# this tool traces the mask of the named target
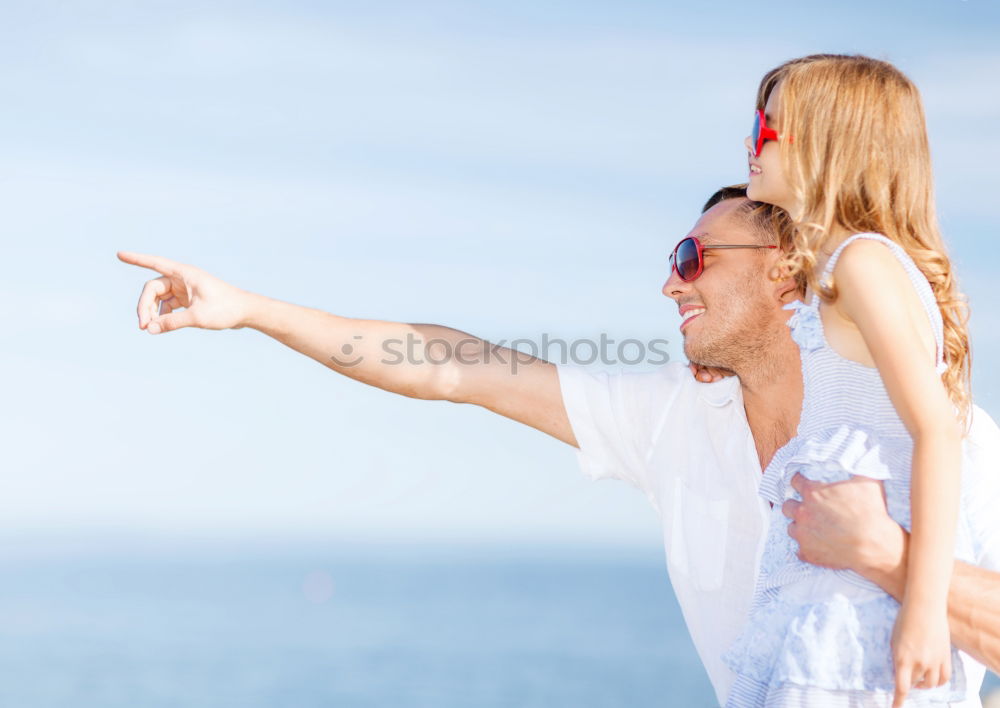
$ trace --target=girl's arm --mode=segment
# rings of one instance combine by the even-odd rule
[[[825,314],[841,320],[829,325],[849,346],[853,325],[879,372],[896,410],[914,440],[911,491],[912,529],[906,587],[893,638],[893,655],[896,672],[896,705],[900,705],[910,687],[918,683],[923,687],[938,686],[950,680],[950,645],[946,609],[953,559],[960,490],[961,434],[951,402],[935,368],[934,349],[927,346],[930,321],[903,267],[883,243],[863,239],[846,246],[834,270],[839,298]]]
[[[948,604],[949,625],[954,643],[992,671],[1000,671],[1000,573],[956,561],[950,586]],[[898,599],[902,599],[905,591],[907,574],[906,564],[909,538],[905,531],[893,522],[885,541],[878,546],[879,553],[873,554],[866,564],[856,569]]]

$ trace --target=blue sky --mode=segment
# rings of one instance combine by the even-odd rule
[[[54,533],[103,528],[177,535],[278,534],[658,543],[657,524],[643,497],[620,484],[584,481],[567,446],[476,408],[404,399],[343,379],[253,331],[185,331],[153,338],[135,329],[134,304],[147,274],[115,260],[118,249],[155,253],[197,265],[241,287],[347,316],[446,324],[492,340],[539,336],[668,338],[675,358],[680,355],[675,309],[659,294],[669,250],[716,187],[745,177],[743,143],[759,75],[786,58],[819,51],[862,52],[894,61],[916,81],[924,96],[934,156],[941,219],[974,313],[975,393],[980,404],[1000,416],[1000,318],[992,311],[1000,220],[996,213],[1000,128],[1000,8],[982,0],[827,4],[808,11],[793,3],[672,4],[659,2],[373,2],[5,2],[0,27],[0,216],[7,267],[0,285],[5,482],[0,501],[0,530]]]

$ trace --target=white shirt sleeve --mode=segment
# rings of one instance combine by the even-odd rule
[[[579,447],[577,457],[582,470],[592,479],[618,479],[627,481],[650,494],[647,463],[656,433],[655,428],[675,403],[687,377],[694,381],[689,369],[681,363],[671,363],[651,372],[595,372],[579,366],[557,365],[564,406]]]
[[[970,431],[965,443],[965,454],[969,465],[964,472],[971,475],[970,484],[972,492],[967,499],[969,519],[976,544],[976,555],[977,565],[1000,572],[1000,515],[996,514],[1000,506],[1000,429],[987,412],[974,405]]]

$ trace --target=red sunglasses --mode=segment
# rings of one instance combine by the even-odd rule
[[[669,259],[672,271],[675,269],[682,281],[689,282],[694,281],[702,274],[704,267],[703,253],[705,250],[750,248],[759,249],[777,249],[778,245],[734,245],[728,244],[708,246],[703,246],[697,237],[686,237],[679,242],[671,254]]]
[[[760,156],[764,142],[768,140],[778,140],[779,136],[777,132],[767,126],[764,111],[759,108],[755,113],[751,136],[751,141],[754,148],[754,159]]]

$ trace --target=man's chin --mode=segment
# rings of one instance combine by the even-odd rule
[[[686,357],[688,361],[700,366],[731,370],[732,362],[727,361],[723,362],[715,350],[711,347],[693,340],[689,337],[685,337],[683,349]]]
[[[697,343],[693,341],[691,337],[684,335],[683,349],[685,356],[689,362],[697,363],[701,365],[705,365],[703,362],[703,354],[702,347],[697,346]]]

